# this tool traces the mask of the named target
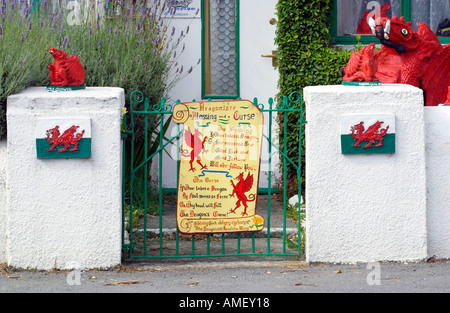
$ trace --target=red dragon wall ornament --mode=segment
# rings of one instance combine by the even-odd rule
[[[61,152],[60,153],[68,151],[72,152],[74,151],[78,151],[79,142],[85,133],[85,129],[80,133],[75,134],[79,126],[74,125],[64,131],[62,135],[60,135],[59,126],[55,126],[55,128],[50,129],[46,131],[46,135],[45,139],[48,141],[51,146],[47,151],[56,151],[57,146],[65,146],[57,151]],[[75,145],[72,149],[71,145]]]
[[[351,134],[356,142],[352,147],[361,147],[361,143],[368,140],[368,144],[363,147],[365,149],[373,147],[374,144],[376,148],[377,147],[383,147],[383,140],[389,129],[389,126],[383,129],[380,129],[382,124],[385,123],[382,121],[377,121],[366,130],[365,131],[364,122],[360,122],[360,123],[351,127]],[[374,143],[378,140],[378,144]]]
[[[417,32],[411,28],[411,22],[405,22],[404,17],[395,18],[381,17],[376,19],[370,18],[368,23],[372,33],[382,42],[381,50],[375,51],[375,44],[372,44],[358,52],[353,52],[347,66],[339,70],[344,81],[379,81],[383,83],[391,83],[408,84],[420,88],[424,91],[425,101],[426,106],[435,106],[445,103],[450,96],[450,45],[441,45],[437,37],[425,23],[419,23]]]
[[[54,60],[54,64],[49,64],[51,85],[59,87],[60,86],[79,86],[83,85],[85,77],[85,71],[78,58],[78,56],[67,56],[66,52],[55,48],[50,48],[49,53],[53,56]]]

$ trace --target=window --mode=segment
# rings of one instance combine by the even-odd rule
[[[385,15],[389,17],[398,16],[404,16],[406,21],[412,21],[412,27],[416,30],[419,22],[426,23],[439,37],[442,44],[450,43],[450,31],[441,31],[450,29],[450,0],[379,0],[375,1],[369,0],[334,0],[332,34],[334,41],[338,44],[357,44],[356,35],[361,35],[360,43],[366,44],[379,41],[371,33],[367,26],[367,19],[377,14]]]
[[[202,24],[203,29],[202,40],[202,70],[203,74],[202,81],[202,97],[216,99],[234,99],[239,98],[239,0],[202,0]]]

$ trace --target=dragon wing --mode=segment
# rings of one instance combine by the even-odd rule
[[[184,138],[187,145],[191,148],[193,148],[193,136],[191,131],[189,127],[187,127],[187,130],[185,130]]]
[[[66,58],[62,64],[62,66],[66,71],[74,82],[74,83],[78,83],[82,84],[84,80],[85,76],[85,71],[78,58],[78,56],[70,56]]]
[[[249,191],[253,185],[254,180],[253,175],[250,175],[250,173],[248,173],[247,178],[244,180],[243,185],[243,191],[244,193]]]

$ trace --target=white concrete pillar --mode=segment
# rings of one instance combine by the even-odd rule
[[[8,265],[20,268],[27,268],[47,270],[55,268],[62,269],[70,269],[107,268],[120,264],[121,256],[121,141],[120,137],[121,109],[124,105],[124,91],[120,88],[88,88],[84,90],[52,92],[47,91],[45,87],[34,87],[8,98],[7,173],[6,177],[7,191],[7,231],[6,256]],[[36,128],[38,121],[55,118],[66,121],[85,119],[90,119],[91,131],[91,156],[87,158],[73,158],[45,159],[37,158],[36,145]],[[65,129],[61,126],[61,136]]]
[[[427,214],[428,236],[428,253],[430,257],[434,256],[439,259],[445,259],[450,258],[450,106],[441,106],[437,107],[425,107],[426,142],[427,176]]]
[[[304,89],[307,119],[306,132],[306,215],[307,222],[306,245],[307,262],[336,262],[351,263],[356,262],[421,260],[427,258],[426,193],[426,174],[423,94],[421,90],[408,85],[384,85],[371,87],[349,86],[328,86],[308,87]],[[349,114],[368,115],[395,115],[395,153],[381,154],[343,154],[341,148],[341,118]],[[366,131],[371,125],[365,124]]]

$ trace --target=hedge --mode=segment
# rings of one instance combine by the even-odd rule
[[[277,26],[275,43],[278,47],[279,93],[277,97],[279,99],[298,90],[303,96],[303,88],[307,86],[342,84],[342,80],[338,73],[340,68],[346,65],[352,52],[338,47],[334,47],[331,43],[330,28],[333,0],[279,0],[277,6]],[[289,113],[286,144],[289,157],[296,163],[298,162],[299,122],[299,113]],[[297,192],[297,172],[292,166],[288,166],[288,195],[291,196]],[[302,171],[302,193],[304,193],[305,162],[304,157],[304,138],[302,138],[302,153],[301,157]],[[282,126],[280,128],[280,144],[284,143]],[[282,121],[282,116],[280,116],[279,121]]]

